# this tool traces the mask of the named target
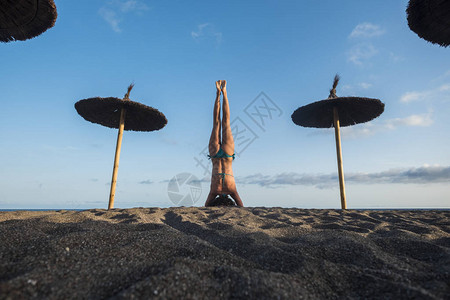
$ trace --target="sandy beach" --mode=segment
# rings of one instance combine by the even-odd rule
[[[28,211],[0,212],[0,299],[46,298],[51,299],[145,299],[149,298],[172,299],[350,299],[373,298],[398,299],[450,299],[450,211],[369,211],[313,210],[278,208],[238,208],[234,207],[214,208],[146,208],[74,211]]]

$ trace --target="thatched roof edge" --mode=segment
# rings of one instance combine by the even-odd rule
[[[445,47],[450,46],[450,1],[446,0],[410,0],[407,9],[406,9],[408,25],[412,31],[416,33],[419,37],[428,41],[429,42]]]
[[[111,128],[118,128],[120,116],[120,112],[123,107],[127,109],[125,124],[125,130],[138,131],[152,131],[162,129],[167,123],[167,119],[163,113],[152,107],[130,100],[124,100],[113,97],[102,98],[97,96],[93,98],[83,99],[75,103],[75,108],[80,116],[81,116],[86,120],[93,123],[102,125]]]
[[[327,99],[314,102],[298,108],[294,112],[291,116],[292,121],[297,125],[305,127],[318,128],[329,128],[333,127],[333,107],[337,107],[340,118],[340,126],[343,127],[350,126],[371,121],[381,115],[384,111],[385,104],[378,99],[359,97],[339,97],[331,99]]]
[[[21,25],[9,28],[0,28],[0,42],[9,42],[19,40],[23,41],[37,36],[41,34],[50,28],[54,27],[57,17],[57,11],[56,6],[53,0],[39,0],[37,5],[37,9],[35,15],[31,21],[25,25]],[[14,18],[15,16],[10,15],[10,18]],[[0,24],[1,26],[1,19]]]

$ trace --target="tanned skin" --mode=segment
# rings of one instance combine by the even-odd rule
[[[213,113],[213,127],[209,143],[209,152],[211,157],[218,153],[220,148],[231,156],[234,152],[234,141],[230,124],[230,112],[225,80],[220,80],[215,82],[216,88],[216,95]],[[221,194],[226,194],[232,197],[238,206],[243,207],[243,203],[237,191],[234,177],[232,167],[233,158],[229,157],[222,158],[211,158],[213,166],[212,171],[210,191],[204,206],[209,206],[211,201]],[[220,95],[223,94],[222,122],[220,118]],[[226,176],[219,175],[219,173],[231,174]]]

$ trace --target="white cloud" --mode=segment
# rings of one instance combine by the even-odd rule
[[[366,22],[364,23],[358,24],[353,30],[349,36],[351,38],[369,38],[383,35],[386,31],[379,26],[371,23]]]
[[[346,93],[349,95],[356,95],[359,91],[368,89],[372,87],[373,85],[373,84],[365,82],[361,82],[352,85],[346,84],[348,85],[343,85],[340,89],[341,91]]]
[[[144,3],[140,1],[136,0],[113,0],[107,2],[104,6],[99,9],[99,13],[102,18],[109,24],[114,31],[118,33],[122,32],[120,25],[122,21],[126,14],[131,13],[140,14],[150,8]]]
[[[446,83],[447,84],[443,84],[438,87],[431,89],[423,91],[413,91],[404,93],[400,98],[400,102],[407,103],[417,101],[421,101],[444,100],[450,100],[450,97],[448,92],[450,91],[450,84]]]
[[[352,89],[353,87],[351,85],[345,84],[346,85],[342,85],[340,88],[341,91],[347,91]]]
[[[373,86],[371,85],[373,84],[363,82],[358,84],[360,85],[359,86],[363,89],[367,89]]]
[[[154,182],[148,179],[149,180],[144,180],[138,183],[141,184],[153,184]]]
[[[347,60],[353,63],[353,64],[361,66],[371,58],[375,56],[379,51],[371,44],[359,44],[357,45],[356,45],[350,49],[347,55],[348,56]]]
[[[345,173],[345,179],[347,183],[362,184],[411,184],[450,183],[450,166],[444,167],[437,165],[432,166],[428,165],[417,168],[392,169],[376,173]],[[313,186],[320,189],[338,187],[338,179],[337,172],[332,174],[301,174],[293,172],[271,175],[256,174],[237,178],[238,184],[254,184],[271,188],[290,185]]]
[[[101,9],[100,7],[99,13],[102,17],[111,27],[114,31],[118,33],[122,31],[121,30],[119,26],[120,20],[117,15],[116,12],[108,8],[102,7]]]
[[[368,40],[374,37],[382,36],[386,31],[378,25],[367,22],[363,22],[365,23],[358,24],[352,31],[349,36],[349,39],[353,40],[362,41],[361,43],[354,45],[350,49],[347,53],[347,60],[358,66],[362,66],[368,62],[372,58],[380,52],[375,46],[368,42]],[[400,58],[392,54],[390,54],[391,59],[395,61],[400,60]]]
[[[197,30],[195,31],[191,31],[191,36],[193,39],[198,41],[207,39],[211,39],[215,40],[216,43],[220,43],[222,40],[222,33],[217,31],[213,25],[209,23],[205,23],[197,26]]]
[[[387,120],[384,125],[387,129],[394,129],[400,126],[415,126],[426,127],[432,125],[433,121],[432,116],[432,112],[426,113],[428,114],[413,115],[403,118],[398,118]]]
[[[396,118],[375,122],[360,124],[354,126],[342,127],[341,132],[342,137],[348,139],[353,139],[371,136],[377,133],[383,132],[391,130],[395,130],[400,127],[425,127],[433,125],[433,112],[429,111],[428,113],[411,115],[403,118]],[[314,135],[329,135],[334,134],[334,131],[327,129],[323,129],[321,130],[317,130],[311,134]]]
[[[205,23],[197,26],[197,31],[193,31],[191,32],[191,36],[195,39],[197,39],[204,35],[204,28],[211,25],[209,23]]]
[[[426,98],[428,93],[420,92],[407,92],[401,96],[400,101],[406,103],[423,99],[424,98]]]
[[[445,84],[439,87],[439,91],[449,91],[450,89],[450,84]]]
[[[402,118],[395,118],[382,121],[375,123],[370,123],[347,127],[342,128],[342,136],[345,138],[356,138],[370,136],[376,133],[383,132],[389,130],[394,130],[400,127],[408,126],[419,127],[425,127],[433,125],[432,111],[424,114],[418,114],[412,115]]]
[[[353,139],[370,136],[374,135],[377,132],[381,130],[381,128],[371,123],[367,123],[369,124],[361,124],[361,125],[345,127],[341,128],[341,132],[342,138],[349,139]],[[333,132],[328,132],[329,135]]]
[[[121,11],[124,12],[129,12],[144,11],[149,9],[147,5],[144,3],[136,0],[120,1],[116,0],[118,1],[112,1],[118,6],[119,6]]]

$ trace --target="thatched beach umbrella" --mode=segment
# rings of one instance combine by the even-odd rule
[[[30,39],[39,35],[48,29],[54,26],[57,16],[57,12],[55,4],[53,0],[0,0],[0,42],[8,42],[16,40],[25,40]]]
[[[128,87],[128,90],[123,99],[115,98],[111,97],[107,98],[102,98],[98,97],[85,99],[79,101],[75,104],[75,108],[80,115],[86,120],[95,123],[111,128],[119,128],[116,148],[111,186],[108,209],[113,208],[114,204],[115,189],[116,185],[123,131],[123,130],[142,131],[153,131],[161,129],[167,124],[167,118],[160,112],[154,108],[129,100],[129,95],[133,86],[133,84]]]
[[[408,24],[411,30],[415,32],[420,37],[432,43],[438,44],[441,46],[446,47],[450,45],[450,1],[446,0],[410,0],[406,11]]]
[[[377,117],[383,113],[384,109],[384,105],[380,100],[376,99],[357,97],[337,97],[336,92],[336,88],[340,78],[337,74],[334,79],[333,87],[330,91],[328,99],[315,102],[299,108],[291,116],[294,123],[300,126],[320,128],[335,128],[335,134],[339,179],[340,187],[341,205],[342,209],[346,209],[345,184],[344,179],[341,144],[340,131],[340,127],[350,126],[355,124],[367,122]]]

